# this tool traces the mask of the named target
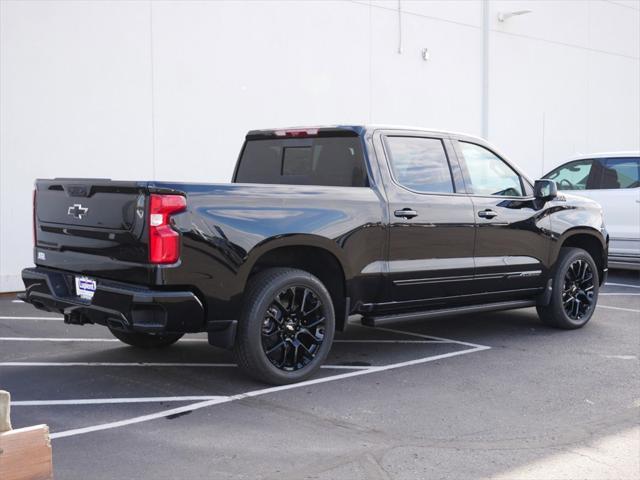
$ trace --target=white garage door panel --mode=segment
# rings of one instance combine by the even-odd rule
[[[591,52],[590,57],[588,74],[589,84],[589,94],[587,102],[589,106],[589,130],[588,146],[585,152],[639,150],[640,146],[640,68],[639,61],[623,57]]]
[[[401,3],[401,11],[407,14],[412,14],[434,19],[438,19],[481,27],[482,21],[482,0],[402,0]],[[382,8],[390,10],[397,10],[398,6],[398,2],[393,0],[371,0],[371,4],[377,8]],[[368,0],[359,0],[361,3],[366,4]]]
[[[598,2],[567,0],[539,1],[532,0],[491,0],[490,5],[492,27],[498,31],[539,39],[579,46],[585,48],[589,46],[589,4]],[[515,12],[525,10],[532,10],[526,15],[512,17],[503,22],[496,22],[498,12]]]
[[[380,9],[372,9],[372,118],[373,122],[423,126],[441,129],[449,129],[479,134],[481,127],[480,95],[481,87],[479,74],[481,67],[481,30],[477,28],[445,23],[410,15],[403,16],[402,31],[403,54],[398,54],[398,21],[397,12]],[[428,48],[431,54],[430,60],[426,62],[421,59],[422,48]]]
[[[583,101],[587,94],[587,51],[541,41],[531,41],[502,34],[495,34],[492,38],[490,58],[490,138],[515,160],[534,179],[542,176],[552,165],[585,148],[587,139],[587,119],[588,105]]]
[[[154,36],[157,175],[160,179],[229,181],[245,132],[250,129],[282,126],[367,121],[369,96],[368,7],[332,2],[240,2],[165,3],[154,4]]]
[[[152,165],[149,35],[149,7],[147,2],[3,2],[1,4],[0,75],[1,93],[0,156],[0,290],[20,290],[19,270],[32,263],[31,244],[31,193],[35,177],[68,176],[108,176],[133,179],[151,177]]]
[[[613,2],[588,2],[590,10],[590,22],[589,26],[590,38],[589,46],[593,49],[616,53],[637,59],[640,55],[640,10],[618,5]],[[640,2],[636,2],[636,8],[640,8]]]

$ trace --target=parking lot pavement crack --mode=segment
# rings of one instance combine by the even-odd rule
[[[348,454],[332,457],[332,461],[327,461],[327,459],[323,459],[316,465],[311,465],[307,466],[305,476],[301,477],[298,469],[294,469],[290,472],[283,472],[276,476],[269,476],[268,479],[279,480],[299,480],[302,478],[312,480],[320,479],[325,480],[332,480],[335,478],[348,478],[354,480],[358,479],[367,480],[390,480],[393,478],[390,474],[382,465],[377,457],[382,455],[387,449],[386,447],[373,448],[369,443]]]
[[[393,478],[389,473],[384,467],[372,453],[368,453],[364,455],[364,464],[368,474],[368,478],[375,479],[390,480]]]
[[[616,468],[617,467],[613,464],[608,463],[596,458],[595,458],[591,455],[584,452],[582,452],[574,450],[568,450],[567,453],[568,453],[579,456],[588,460],[592,462],[612,468]]]
[[[339,418],[321,415],[313,411],[293,408],[289,406],[284,406],[262,397],[248,398],[239,401],[239,403],[247,407],[262,410],[279,415],[291,422],[298,420],[303,424],[307,425],[311,423],[316,426],[331,429],[335,427],[352,432],[363,434],[380,434],[379,430],[370,428],[357,423],[348,421],[344,418]]]
[[[613,429],[609,428],[591,430],[584,426],[567,432],[566,428],[556,431],[549,431],[539,434],[496,439],[480,438],[472,440],[462,441],[458,435],[448,438],[437,438],[421,439],[417,437],[404,438],[392,447],[392,449],[403,448],[423,448],[437,450],[458,450],[492,452],[546,451],[551,450],[559,453],[566,452],[570,449],[581,447],[585,445],[585,437],[590,442],[605,435]]]

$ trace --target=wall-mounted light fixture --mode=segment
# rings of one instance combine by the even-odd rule
[[[422,59],[425,61],[429,61],[430,59],[430,53],[428,48],[423,48],[421,52],[422,54]]]
[[[518,10],[520,11],[498,12],[497,18],[499,22],[503,22],[510,18],[514,16],[524,15],[530,13],[532,13],[532,10]]]

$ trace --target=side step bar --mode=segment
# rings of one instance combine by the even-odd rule
[[[498,302],[480,305],[435,309],[430,310],[386,315],[362,316],[362,324],[373,327],[395,322],[423,320],[428,318],[441,317],[463,314],[505,310],[531,307],[536,305],[536,300],[516,300],[512,301]]]

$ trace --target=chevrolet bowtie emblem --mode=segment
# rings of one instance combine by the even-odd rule
[[[82,219],[83,216],[87,214],[88,210],[89,209],[81,206],[83,205],[79,204],[73,204],[75,205],[69,207],[68,210],[68,215],[73,216],[73,217],[78,219]]]

